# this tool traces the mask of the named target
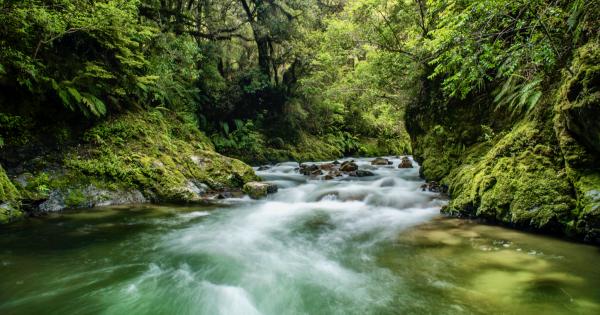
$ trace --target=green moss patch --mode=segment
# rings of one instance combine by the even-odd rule
[[[23,187],[19,186],[22,198],[29,204],[40,204],[40,210],[50,211],[65,208],[82,208],[114,202],[125,203],[149,201],[162,202],[186,202],[199,200],[206,192],[241,189],[244,183],[258,179],[251,167],[238,160],[226,157],[214,152],[213,145],[205,135],[198,130],[194,120],[189,115],[156,109],[151,111],[131,112],[108,120],[99,124],[85,132],[82,143],[65,151],[61,157],[55,159],[59,160],[58,166],[41,168],[22,175],[24,183]]]
[[[455,168],[445,180],[450,184],[450,192],[453,199],[445,211],[451,213],[458,213],[489,218],[502,222],[522,226],[530,226],[541,229],[552,229],[570,220],[575,203],[572,197],[572,189],[560,160],[554,155],[552,147],[545,143],[538,125],[533,122],[524,122],[514,127],[512,131],[505,135],[485,153],[481,156],[481,148],[475,147],[467,152],[466,160],[471,161]]]
[[[20,195],[17,189],[8,177],[4,169],[0,165],[0,223],[6,223],[17,219],[23,216],[19,206]]]

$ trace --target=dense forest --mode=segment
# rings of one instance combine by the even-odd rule
[[[224,192],[257,178],[247,163],[257,165],[272,162],[330,160],[345,156],[415,155],[425,179],[447,184],[452,202],[442,210],[453,215],[476,216],[518,227],[540,230],[600,242],[600,37],[600,3],[596,0],[211,0],[0,0],[0,221],[11,221],[24,215],[72,207],[89,207],[109,202],[194,201],[207,191]]]

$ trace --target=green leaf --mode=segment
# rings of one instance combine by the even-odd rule
[[[69,93],[78,103],[81,102],[82,98],[81,93],[80,95],[79,91],[72,87],[67,87],[67,90]]]
[[[222,128],[227,136],[228,134],[229,136],[229,133],[230,129],[228,124],[227,122],[223,122],[222,124]]]

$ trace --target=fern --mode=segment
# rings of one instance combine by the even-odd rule
[[[509,111],[513,115],[523,114],[531,111],[538,103],[542,95],[540,87],[542,81],[539,77],[528,81],[523,77],[518,75],[511,75],[500,88],[496,90],[494,100],[497,110],[503,108]]]

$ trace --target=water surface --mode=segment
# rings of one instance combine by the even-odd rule
[[[258,174],[280,186],[280,191],[264,200],[232,199],[210,206],[155,206],[117,207],[63,212],[0,228],[0,314],[335,314],[600,314],[600,254],[598,248],[463,220],[440,217],[438,209],[446,202],[436,194],[421,191],[418,169],[397,169],[398,159],[391,166],[371,167],[368,159],[360,159],[359,166],[374,172],[376,176],[361,178],[344,177],[331,181],[312,180],[298,174],[295,163],[284,163]]]

